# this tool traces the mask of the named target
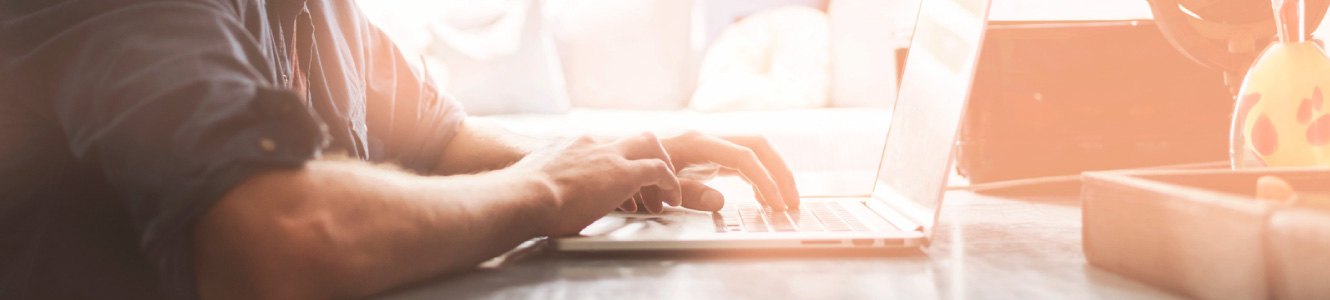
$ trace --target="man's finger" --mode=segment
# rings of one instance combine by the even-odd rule
[[[690,165],[680,168],[676,166],[677,171],[676,173],[679,178],[683,179],[685,178],[704,182],[713,179],[719,175],[727,175],[726,170],[730,170],[728,175],[737,175],[737,171],[732,171],[732,169],[714,163],[706,162],[708,163]]]
[[[632,213],[637,211],[638,207],[636,203],[637,196],[635,194],[634,196],[620,204],[619,209],[624,212]]]
[[[772,208],[778,210],[783,210],[787,208],[786,202],[780,200],[785,198],[781,196],[780,189],[761,161],[751,149],[722,140],[716,139],[720,147],[726,149],[720,159],[714,161],[728,167],[738,169],[742,176],[748,180],[759,192],[759,199]]]
[[[670,171],[673,173],[674,169],[671,159],[657,137],[654,133],[647,132],[641,134],[621,139],[609,144],[628,160],[654,159],[658,159],[666,163]]]
[[[722,139],[747,148],[752,150],[775,182],[779,189],[784,201],[788,206],[797,208],[799,204],[799,193],[794,178],[793,174],[784,160],[775,150],[766,138],[759,136],[736,136],[732,137],[723,137]]]
[[[657,186],[644,186],[638,194],[646,210],[650,213],[655,214],[663,212],[663,206],[664,199],[661,199],[664,195]]]
[[[680,183],[683,196],[683,202],[682,206],[691,209],[706,211],[717,211],[724,207],[724,197],[720,192],[710,187],[699,181],[690,179],[680,179]]]
[[[739,178],[749,185],[752,191],[754,198],[760,203],[764,205],[769,206],[768,201],[764,198],[759,190],[758,190],[756,185],[754,185],[752,181],[736,170],[732,176],[735,176]]]
[[[643,187],[652,186],[656,187],[655,197],[659,198],[656,200],[647,202],[664,202],[676,206],[682,203],[681,189],[679,181],[670,167],[667,162],[657,159],[643,159],[629,162],[635,165],[636,176],[639,186]]]

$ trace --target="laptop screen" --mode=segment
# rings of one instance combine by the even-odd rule
[[[920,225],[930,229],[935,221],[950,168],[952,150],[963,115],[981,45],[990,0],[926,0],[921,3],[919,15],[904,68],[901,84],[873,193],[874,198],[882,200]]]

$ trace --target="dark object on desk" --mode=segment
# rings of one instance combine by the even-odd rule
[[[959,171],[974,183],[1056,175],[1070,175],[1089,170],[1106,170],[1223,160],[1227,159],[1228,131],[1233,101],[1225,86],[1220,72],[1197,65],[1174,49],[1150,20],[1139,21],[1045,22],[995,22],[991,24],[981,57],[967,114],[958,142],[957,155]]]
[[[1210,68],[1222,71],[1231,93],[1236,95],[1246,73],[1255,59],[1277,36],[1271,0],[1148,0],[1155,22],[1173,46],[1193,61]],[[1310,35],[1320,24],[1330,3],[1326,0],[1305,0],[1305,34]]]
[[[1330,299],[1330,285],[1326,285],[1330,260],[1330,210],[1284,205],[1255,198],[1257,177],[1275,175],[1289,182],[1300,193],[1322,193],[1330,191],[1330,167],[1275,169],[1093,172],[1083,175],[1083,249],[1089,264],[1153,285],[1192,297],[1207,299]]]

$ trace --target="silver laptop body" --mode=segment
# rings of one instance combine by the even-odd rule
[[[727,195],[727,205],[719,212],[705,212],[669,207],[662,214],[612,213],[583,230],[580,236],[553,238],[555,248],[562,251],[610,251],[633,250],[850,248],[903,248],[918,247],[927,243],[937,218],[950,169],[953,147],[964,112],[984,34],[990,0],[924,0],[921,4],[894,111],[872,194],[866,197],[803,197],[799,210],[775,211],[761,208],[751,196],[745,199]]]

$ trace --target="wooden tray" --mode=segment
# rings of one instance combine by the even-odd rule
[[[1327,298],[1330,294],[1330,230],[1330,213],[1316,209],[1291,207],[1254,198],[1256,179],[1264,175],[1277,175],[1290,182],[1298,192],[1330,193],[1330,167],[1243,170],[1156,170],[1089,172],[1082,175],[1083,227],[1083,249],[1091,265],[1189,296],[1206,299]]]

